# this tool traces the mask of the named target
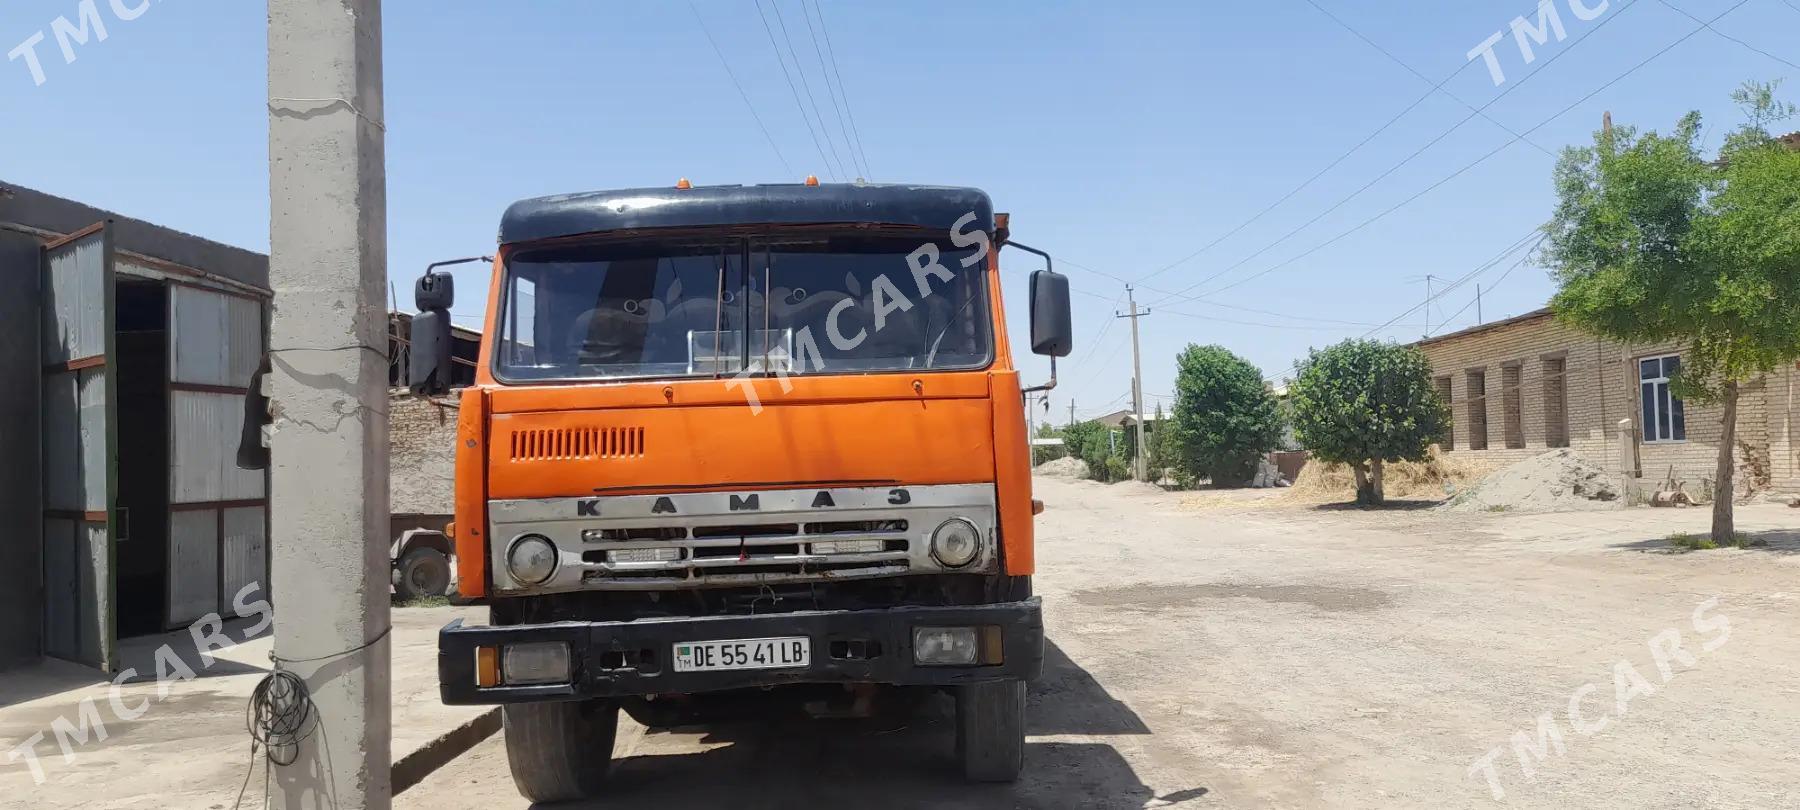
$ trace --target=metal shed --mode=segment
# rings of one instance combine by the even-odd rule
[[[0,432],[0,452],[13,459],[35,459],[0,471],[0,507],[25,530],[0,536],[0,562],[33,587],[0,589],[0,606],[11,618],[0,632],[0,668],[46,655],[112,670],[117,638],[182,626],[206,614],[236,615],[234,595],[254,582],[268,599],[267,490],[265,473],[239,470],[234,463],[247,386],[263,351],[268,299],[266,257],[26,189],[0,185],[0,266],[10,294],[0,299],[0,338],[9,348],[0,364],[0,424],[20,426]]]

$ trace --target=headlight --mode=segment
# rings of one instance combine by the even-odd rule
[[[529,534],[516,538],[507,554],[507,568],[513,579],[522,584],[529,585],[539,584],[549,579],[557,568],[557,552],[555,546],[544,536]]]
[[[957,568],[968,565],[978,557],[980,552],[981,536],[979,530],[967,520],[960,518],[953,518],[941,524],[933,533],[930,543],[931,556],[946,567]]]

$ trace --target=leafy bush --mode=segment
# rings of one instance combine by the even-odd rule
[[[1189,345],[1178,357],[1174,414],[1168,438],[1173,466],[1193,477],[1207,477],[1216,486],[1242,485],[1252,477],[1259,459],[1278,445],[1283,425],[1274,400],[1258,368],[1222,347]]]

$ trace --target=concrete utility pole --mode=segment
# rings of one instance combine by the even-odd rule
[[[1139,343],[1138,318],[1151,312],[1147,309],[1140,312],[1136,307],[1132,286],[1126,285],[1129,313],[1115,316],[1130,318],[1131,322],[1133,357],[1133,375],[1132,392],[1133,410],[1136,426],[1135,431],[1136,445],[1134,473],[1137,480],[1142,481],[1147,477],[1147,465],[1144,429],[1144,413],[1142,403],[1141,362]]]
[[[1072,397],[1069,404],[1069,419],[1068,426],[1072,428],[1075,424],[1075,415],[1076,405],[1075,401]]]
[[[292,764],[275,766],[270,799],[274,807],[385,810],[391,806],[389,584],[385,539],[389,520],[385,295],[387,267],[381,0],[268,0],[268,44],[271,283],[275,295],[270,329],[271,519],[275,645],[280,667],[303,678],[317,710],[316,721],[302,731]]]

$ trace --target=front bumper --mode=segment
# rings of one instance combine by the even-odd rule
[[[950,607],[901,607],[872,610],[810,611],[768,615],[657,619],[616,622],[571,622],[467,628],[459,619],[440,630],[438,663],[442,701],[452,705],[520,703],[653,694],[684,694],[794,683],[880,683],[902,685],[952,685],[1006,679],[1035,680],[1042,667],[1043,637],[1040,599],[1033,597],[1020,602]],[[682,642],[803,636],[811,639],[811,664],[796,669],[677,672],[672,668],[673,645]],[[570,645],[573,682],[564,684],[477,687],[476,647],[562,640]],[[969,626],[991,625],[1001,627],[1003,663],[977,666],[921,666],[914,663],[911,630],[916,626]]]

